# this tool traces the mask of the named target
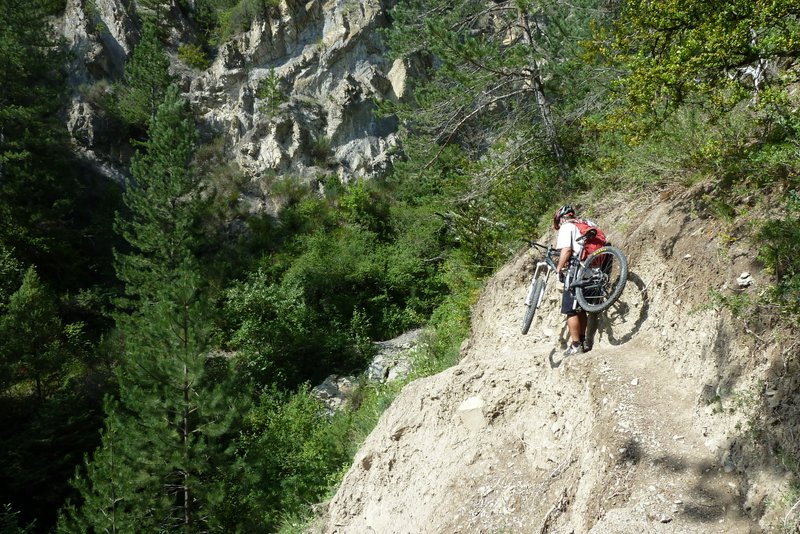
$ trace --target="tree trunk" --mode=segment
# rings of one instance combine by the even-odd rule
[[[553,156],[555,158],[559,168],[559,173],[562,178],[566,179],[569,174],[564,151],[559,139],[556,125],[552,117],[551,109],[546,97],[540,73],[537,65],[534,62],[531,67],[531,82],[536,99],[545,133]]]
[[[539,31],[531,27],[529,16],[526,10],[520,8],[520,21],[526,36],[531,56],[529,67],[530,83],[538,105],[540,117],[551,152],[557,163],[562,180],[568,178],[569,173],[564,150],[560,142],[556,125],[553,119],[552,111],[546,96],[540,70],[534,55],[535,35]]]
[[[184,375],[183,394],[184,409],[183,418],[183,428],[184,454],[188,457],[189,453],[190,421],[190,410],[189,406],[191,401],[190,394],[190,390],[191,386],[189,382],[187,365],[184,363],[183,370]],[[188,461],[185,467],[183,473],[184,525],[188,528],[192,523],[191,496],[188,466]],[[188,339],[188,332],[185,337]],[[183,331],[187,332],[188,328]]]

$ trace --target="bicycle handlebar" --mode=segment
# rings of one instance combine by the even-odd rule
[[[537,248],[543,250],[545,253],[545,257],[550,261],[547,263],[554,262],[560,253],[559,250],[554,248],[550,245],[544,245],[531,240],[524,238],[520,238],[524,241],[532,248]],[[555,270],[555,265],[552,265],[551,268]]]
[[[521,238],[521,240],[525,242],[532,248],[539,248],[543,250],[548,250],[552,248],[551,246],[541,244],[526,238]]]

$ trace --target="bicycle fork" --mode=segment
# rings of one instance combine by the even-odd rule
[[[534,273],[525,301],[525,306],[530,306],[532,305],[536,308],[538,308],[543,298],[551,270],[545,261],[537,263]],[[542,279],[542,289],[539,293],[538,298],[536,302],[531,302],[534,297],[533,291],[536,281],[541,275]]]

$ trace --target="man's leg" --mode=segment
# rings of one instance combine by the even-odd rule
[[[580,312],[578,314],[567,316],[567,324],[571,343],[577,343],[581,341],[582,332],[585,332],[585,313],[583,313],[584,319],[582,321]]]
[[[567,318],[567,324],[570,338],[567,349],[563,355],[567,356],[583,352],[581,336],[585,331],[586,325],[586,313],[578,309],[574,295],[568,291],[564,291],[562,297],[562,313],[566,314]],[[583,313],[583,319],[580,318]]]

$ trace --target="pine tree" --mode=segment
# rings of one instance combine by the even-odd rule
[[[28,534],[34,532],[34,523],[23,527],[19,525],[19,513],[13,510],[10,504],[5,504],[0,509],[0,532],[7,534]]]
[[[55,32],[47,21],[45,2],[38,0],[0,0],[0,245],[15,249],[15,255],[26,264],[37,264],[40,273],[49,281],[61,276],[66,269],[80,263],[72,251],[76,242],[70,232],[74,226],[77,194],[81,191],[68,149],[67,131],[58,113],[65,94],[64,57],[52,36]]]
[[[0,319],[0,377],[4,377],[14,384],[27,378],[32,379],[35,386],[36,396],[39,400],[46,399],[49,390],[48,384],[65,363],[62,357],[64,353],[60,338],[62,330],[56,302],[53,296],[44,285],[32,266],[24,275],[21,286],[10,298],[4,314]]]
[[[234,395],[227,391],[226,372],[208,373],[215,360],[209,358],[211,321],[208,300],[194,253],[197,242],[196,226],[202,213],[201,183],[191,164],[196,134],[185,103],[173,85],[150,124],[148,140],[131,165],[135,183],[130,184],[124,198],[129,214],[118,217],[117,226],[132,250],[116,257],[119,276],[125,283],[130,313],[117,315],[117,325],[124,341],[124,353],[117,371],[120,391],[118,404],[110,403],[103,445],[88,464],[85,478],[75,482],[85,503],[79,508],[69,510],[62,519],[61,531],[70,532],[91,521],[91,517],[115,517],[113,531],[167,531],[202,532],[214,528],[215,508],[221,500],[220,470],[229,463],[225,439],[237,414]]]
[[[13,251],[0,244],[0,312],[4,310],[10,296],[14,293],[21,283],[22,271],[22,266],[13,253]]]
[[[124,69],[123,82],[119,88],[117,107],[120,115],[124,121],[133,126],[143,128],[153,119],[159,106],[164,99],[167,90],[173,79],[169,72],[169,60],[159,39],[159,31],[156,25],[150,22],[144,22],[141,38]]]
[[[195,262],[194,252],[198,246],[200,219],[204,210],[203,189],[200,173],[190,165],[197,139],[197,131],[188,114],[186,103],[180,97],[177,87],[171,86],[157,116],[152,122],[148,133],[149,137],[130,165],[133,181],[122,196],[128,213],[118,214],[115,227],[132,248],[128,254],[116,253],[116,267],[119,278],[124,282],[128,296],[133,299],[152,300],[159,289],[172,286],[181,269],[193,271]]]
[[[125,445],[129,442],[116,412],[117,406],[110,397],[106,402],[107,415],[101,444],[91,461],[86,457],[84,463],[85,472],[77,468],[72,483],[84,498],[84,504],[80,509],[70,502],[63,510],[58,527],[58,532],[85,532],[134,533],[143,531],[147,525],[144,517],[137,517],[131,513],[134,509],[130,505],[129,500],[135,493],[135,488],[147,485],[146,481],[138,477],[126,455]]]
[[[81,525],[103,526],[110,532],[170,531],[205,532],[214,528],[218,507],[223,499],[222,476],[232,460],[227,451],[228,435],[238,414],[237,399],[226,382],[217,382],[219,373],[209,373],[209,317],[198,289],[199,277],[188,271],[172,287],[160,293],[164,300],[145,304],[136,315],[119,321],[127,343],[117,374],[120,390],[119,404],[108,403],[103,443],[86,466],[86,472],[74,481],[84,503],[79,508],[69,507],[62,518],[60,532],[84,531]]]
[[[124,362],[119,374],[122,405],[134,422],[138,432],[137,457],[147,473],[157,479],[162,489],[157,496],[162,505],[155,513],[160,525],[168,529],[205,530],[212,511],[221,495],[215,470],[228,464],[221,435],[226,432],[235,413],[222,386],[213,382],[207,371],[209,346],[210,318],[204,302],[198,293],[199,277],[192,272],[184,272],[184,277],[175,281],[175,285],[163,293],[164,300],[149,305],[123,329],[131,332]],[[139,503],[140,507],[153,507],[151,495]]]
[[[589,36],[589,21],[598,2],[590,0],[566,3],[549,0],[508,0],[489,2],[478,0],[454,3],[443,0],[408,0],[398,4],[392,11],[394,25],[386,32],[393,55],[411,59],[427,59],[429,79],[419,84],[414,93],[414,104],[400,114],[416,135],[423,134],[419,144],[435,147],[432,154],[428,147],[428,161],[434,156],[438,157],[448,145],[459,145],[475,156],[500,139],[507,139],[519,148],[510,155],[515,165],[523,165],[541,153],[541,145],[548,153],[562,179],[568,176],[568,158],[561,139],[565,125],[562,117],[573,110],[577,103],[564,98],[575,86],[570,83],[580,51],[576,42]]]

